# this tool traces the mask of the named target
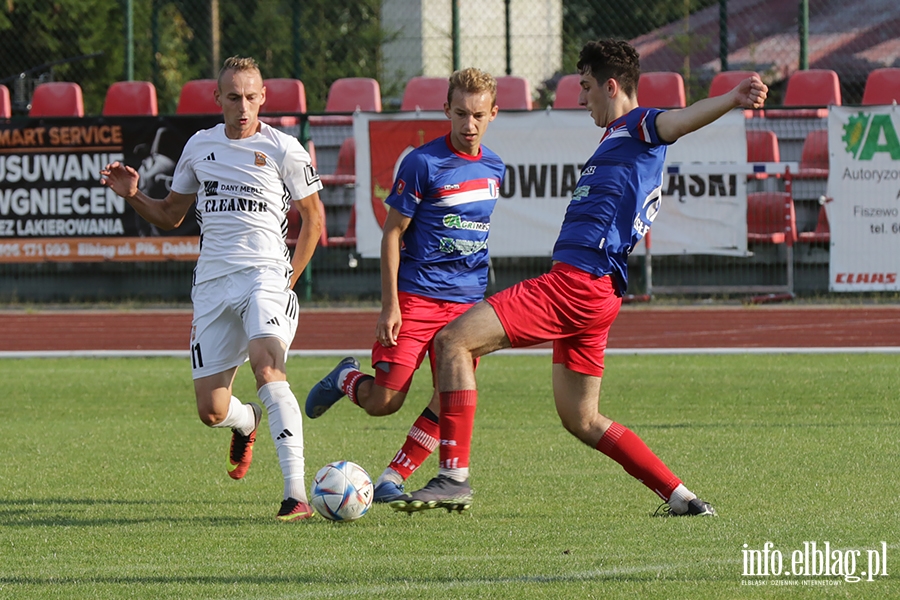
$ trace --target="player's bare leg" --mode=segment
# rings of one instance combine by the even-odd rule
[[[256,379],[258,396],[267,410],[270,433],[274,442],[284,478],[284,499],[277,516],[281,521],[294,521],[313,516],[313,511],[308,504],[304,476],[304,452],[302,418],[298,403],[287,382],[284,362],[286,347],[282,341],[274,337],[252,339],[248,346],[250,362]]]
[[[600,378],[575,372],[560,364],[553,364],[553,388],[557,412],[565,429],[587,445],[596,449],[616,461],[629,473],[661,497],[669,506],[668,515],[714,515],[715,511],[709,504],[697,498],[646,445],[640,438],[629,429],[599,413]]]
[[[493,308],[487,302],[480,302],[442,329],[435,338],[440,396],[440,466],[438,475],[423,488],[391,503],[395,510],[410,512],[439,507],[459,511],[468,509],[472,503],[473,492],[468,482],[470,449],[477,397],[474,364],[474,359],[511,345]]]

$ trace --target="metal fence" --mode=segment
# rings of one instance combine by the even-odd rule
[[[643,72],[678,72],[683,78],[688,102],[707,96],[714,74],[732,69],[757,71],[771,87],[769,106],[782,104],[790,75],[801,69],[829,69],[837,72],[843,104],[860,104],[868,75],[876,68],[900,66],[900,4],[883,0],[863,0],[853,3],[813,0],[789,4],[775,0],[647,0],[639,2],[588,0],[330,0],[55,0],[10,0],[0,7],[0,82],[10,88],[14,115],[26,115],[34,86],[49,80],[75,81],[83,87],[86,114],[99,115],[108,85],[121,79],[151,80],[158,90],[160,113],[173,113],[184,82],[214,76],[223,58],[235,54],[256,56],[266,77],[292,77],[304,81],[310,114],[322,113],[331,83],[351,75],[378,79],[385,111],[398,110],[405,85],[413,75],[445,76],[456,67],[474,65],[494,73],[524,76],[530,83],[535,109],[553,106],[559,78],[574,71],[579,49],[588,40],[609,37],[629,39],[641,52]],[[633,257],[633,294],[665,289],[711,293],[718,288],[779,289],[788,285],[799,294],[821,294],[828,290],[829,246],[820,242],[790,249],[780,245],[757,250],[748,260],[701,255],[653,257],[651,266],[640,252]],[[177,292],[190,274],[180,265],[156,265],[135,270],[109,265],[36,264],[0,266],[2,300],[98,300],[132,298],[187,300],[187,289]],[[321,248],[304,285],[308,299],[378,298],[378,261],[359,257],[350,247]],[[823,117],[808,119],[747,119],[747,129],[775,131],[782,161],[799,161],[808,132],[828,126]],[[825,189],[824,179],[793,181],[798,231],[815,232]],[[547,257],[494,258],[489,293],[547,269]],[[307,128],[317,148],[320,173],[336,170],[340,145],[351,133],[349,126]],[[340,185],[324,190],[331,236],[344,234],[353,206],[353,186]],[[783,178],[750,185],[767,186],[784,189]]]

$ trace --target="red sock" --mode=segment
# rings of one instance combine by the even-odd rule
[[[664,501],[668,501],[673,491],[682,482],[668,468],[646,445],[639,437],[626,427],[617,423],[613,423],[598,442],[596,449],[618,462],[624,469],[628,473],[637,479],[661,497]]]
[[[459,390],[440,393],[441,412],[440,417],[440,468],[453,469],[469,467],[470,449],[477,399],[477,390]]]
[[[357,397],[358,386],[364,381],[368,379],[374,380],[374,377],[365,374],[360,371],[350,371],[346,376],[342,385],[341,388],[353,404],[359,405]]]
[[[389,467],[397,472],[406,480],[432,453],[439,443],[438,437],[440,433],[438,418],[430,409],[426,408],[416,420],[410,430],[403,445],[391,462]]]

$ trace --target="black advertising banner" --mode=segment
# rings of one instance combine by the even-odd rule
[[[195,236],[200,234],[192,209],[183,223],[175,230],[163,232],[141,219],[123,199],[99,183],[99,172],[106,164],[118,160],[135,168],[141,174],[140,189],[152,197],[162,198],[168,193],[175,165],[188,138],[197,130],[210,127],[222,120],[220,116],[166,116],[150,117],[47,119],[18,119],[0,124],[0,242],[16,240],[20,242],[36,238],[58,238]]]

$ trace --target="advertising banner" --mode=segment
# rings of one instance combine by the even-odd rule
[[[828,119],[829,171],[827,187],[828,200],[825,205],[831,233],[829,289],[837,292],[900,291],[900,161],[900,113],[895,106],[840,107],[831,106]]]
[[[585,110],[500,113],[486,133],[482,142],[506,161],[506,173],[491,225],[490,249],[492,256],[549,256],[585,160],[589,158],[599,141],[602,130],[594,126]],[[729,169],[718,172],[714,166],[664,177],[662,210],[653,228],[653,254],[719,254],[742,255],[746,253],[746,178],[735,174],[734,163],[747,163],[743,115],[737,110],[704,131],[685,136],[669,149],[669,163],[733,163]],[[382,226],[386,213],[385,200],[390,191],[400,161],[413,149],[449,131],[449,121],[441,112],[414,113],[393,114],[363,113],[354,116],[357,176],[356,200],[357,222],[357,250],[363,257],[379,257]]]

